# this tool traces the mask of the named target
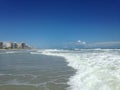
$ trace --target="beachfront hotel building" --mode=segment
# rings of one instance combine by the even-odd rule
[[[16,42],[13,43],[14,48],[17,48],[18,46]]]
[[[20,43],[12,42],[9,42],[5,43],[5,48],[8,49],[25,49],[26,48],[26,44],[24,43]]]
[[[30,49],[32,48],[25,43],[21,42],[22,43],[12,42],[0,42],[0,49]]]
[[[6,42],[5,47],[8,49],[12,49],[13,47],[13,43],[11,42]]]
[[[0,42],[0,49],[4,48],[3,47],[3,42]]]
[[[26,45],[25,43],[18,43],[17,46],[18,49],[25,49]]]

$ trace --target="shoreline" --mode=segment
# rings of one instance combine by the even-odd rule
[[[34,50],[32,49],[0,49],[0,51],[14,51],[17,50],[15,51],[20,50]]]

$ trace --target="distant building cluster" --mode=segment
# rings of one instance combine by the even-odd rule
[[[25,44],[27,43],[22,43],[10,42],[0,42],[0,49],[30,49],[31,47],[27,45]]]

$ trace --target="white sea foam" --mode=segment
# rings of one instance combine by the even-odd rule
[[[14,51],[8,51],[6,53],[8,54],[13,53],[17,53]]]
[[[60,50],[45,50],[41,53],[47,55],[61,56],[65,58],[68,63],[68,65],[77,70],[77,71],[74,76],[70,77],[68,84],[71,86],[67,89],[70,90],[120,90],[120,50],[101,49],[97,50],[91,50],[91,49],[89,50],[72,51],[64,50],[66,51]]]

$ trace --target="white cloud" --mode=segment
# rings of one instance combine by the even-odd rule
[[[76,43],[76,44],[85,45],[87,43],[84,41],[78,40]]]
[[[86,43],[86,42],[79,40],[76,42],[75,41],[76,44],[81,45],[85,45]]]
[[[88,43],[84,42],[83,42],[84,45]]]
[[[80,40],[76,41],[79,43],[82,41]]]
[[[74,42],[70,42],[66,43],[66,47],[75,47],[73,48],[80,47],[85,47],[86,46],[86,42],[84,41],[78,40]]]
[[[92,43],[90,44],[85,42],[85,41],[78,40],[75,42],[69,42],[65,44],[66,47],[79,48],[120,48],[120,41],[116,42],[110,41],[112,42],[100,42]]]

